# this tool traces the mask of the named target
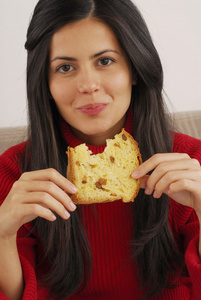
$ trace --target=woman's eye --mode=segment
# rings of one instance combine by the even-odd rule
[[[67,73],[75,69],[71,66],[66,64],[65,64],[63,65],[62,65],[57,68],[57,73],[58,71],[62,73]]]
[[[114,60],[110,58],[103,58],[99,60],[98,65],[105,66],[110,65],[113,61],[114,63]]]

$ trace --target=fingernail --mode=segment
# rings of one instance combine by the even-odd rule
[[[77,192],[77,188],[73,185],[70,186],[72,187],[70,187],[72,192]]]
[[[66,210],[64,212],[64,216],[65,218],[69,218],[70,216],[69,212]]]
[[[170,197],[173,196],[174,193],[171,192],[169,188],[167,193],[169,197],[170,195]]]
[[[137,178],[139,175],[139,171],[137,170],[133,172],[132,175],[133,178]]]
[[[156,192],[157,191],[154,191],[153,196],[154,198],[158,198],[158,196]]]
[[[70,202],[71,208],[74,210],[77,208],[75,204],[72,202]]]
[[[146,187],[145,192],[145,194],[149,195],[150,193],[150,191],[148,187]]]
[[[56,216],[53,214],[51,218],[54,222],[56,220]]]

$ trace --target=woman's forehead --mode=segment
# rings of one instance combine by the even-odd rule
[[[52,38],[50,47],[51,55],[61,55],[60,51],[61,52],[66,50],[71,56],[78,52],[82,51],[83,54],[86,51],[89,55],[93,55],[97,53],[106,49],[109,49],[118,51],[122,51],[121,47],[112,29],[106,24],[98,19],[90,18],[91,19],[86,19],[68,24],[64,26],[54,34]]]

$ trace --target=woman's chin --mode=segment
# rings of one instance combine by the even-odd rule
[[[99,145],[104,144],[106,141],[106,139],[111,137],[109,133],[111,127],[101,126],[101,128],[97,127],[98,128],[91,127],[93,128],[83,128],[83,127],[78,129],[72,128],[71,129],[74,135],[81,141],[88,144]]]

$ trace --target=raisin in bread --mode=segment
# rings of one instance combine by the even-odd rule
[[[141,164],[141,157],[137,142],[133,139],[134,138],[123,129],[120,134],[115,135],[114,139],[108,139],[106,142],[107,144],[103,153],[92,155],[85,143],[73,148],[68,146],[68,176],[70,181],[78,188],[78,192],[72,195],[72,200],[77,204],[85,204],[98,203],[117,200],[121,200],[125,202],[135,201],[134,200],[138,193],[140,188],[140,179],[135,179],[131,177],[132,172]]]

